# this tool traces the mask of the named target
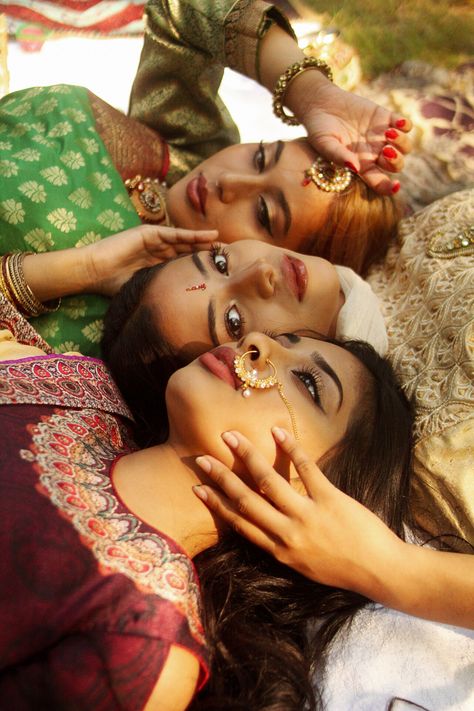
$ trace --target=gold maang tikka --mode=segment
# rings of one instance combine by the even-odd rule
[[[312,182],[320,189],[326,192],[342,192],[348,187],[351,182],[353,174],[348,168],[338,166],[332,162],[326,160],[319,155],[311,166],[304,173],[305,176],[302,182],[303,186],[309,185]]]
[[[269,389],[276,386],[280,397],[288,410],[295,439],[298,440],[299,436],[296,424],[296,420],[293,408],[283,392],[283,384],[278,380],[276,367],[270,359],[266,358],[266,364],[271,368],[272,372],[270,375],[264,378],[259,377],[258,371],[255,369],[248,370],[245,365],[245,358],[247,355],[256,354],[258,351],[250,350],[239,356],[234,356],[234,370],[237,376],[242,382],[241,391],[243,397],[248,398],[251,394],[251,389]]]

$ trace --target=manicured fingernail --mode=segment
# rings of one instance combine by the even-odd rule
[[[196,485],[192,487],[193,491],[197,497],[204,501],[207,501],[208,497],[206,490],[201,486],[203,485]]]
[[[396,181],[393,185],[391,189],[392,194],[396,194],[400,190],[401,186],[400,182]]]
[[[382,150],[383,155],[388,159],[392,160],[397,158],[397,153],[395,149],[390,146],[385,146]]]
[[[390,140],[393,140],[397,138],[399,134],[398,133],[395,129],[391,128],[385,131],[385,137]]]
[[[353,172],[357,174],[358,174],[359,171],[358,170],[351,162],[347,161],[345,161],[344,166],[349,169]]]
[[[282,429],[278,427],[274,427],[273,426],[272,431],[274,437],[277,441],[282,442],[286,439],[286,432]]]
[[[229,432],[224,432],[221,436],[228,446],[232,448],[237,448],[239,444],[239,442],[237,438],[233,433]]]
[[[195,460],[198,465],[203,471],[207,472],[207,473],[211,471],[211,463],[206,457],[200,456]]]
[[[397,120],[396,120],[395,124],[397,128],[403,128],[406,124],[406,120],[402,118]]]

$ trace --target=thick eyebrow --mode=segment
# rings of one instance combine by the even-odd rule
[[[286,236],[291,226],[292,217],[289,205],[282,190],[277,190],[277,199],[285,217],[284,232]],[[273,161],[274,166],[276,166],[280,158],[282,153],[285,146],[285,142],[278,140],[274,154]]]
[[[319,352],[316,351],[311,354],[311,357],[317,367],[321,368],[327,375],[331,377],[335,384],[338,390],[339,394],[339,402],[338,406],[337,411],[339,411],[342,405],[343,399],[343,390],[341,382],[339,378],[335,372],[329,364],[323,357]]]
[[[220,345],[219,341],[217,337],[216,326],[216,318],[215,301],[212,297],[209,302],[208,309],[208,326],[210,339],[214,347],[216,347]]]
[[[283,191],[279,189],[277,193],[277,200],[284,214],[285,218],[284,230],[284,234],[287,235],[290,228],[291,227],[292,217],[289,205],[284,195]]]
[[[210,339],[214,347],[216,347],[220,345],[217,335],[216,328],[216,318],[215,299],[211,298],[208,305],[208,311],[207,315],[208,319],[208,330]],[[201,275],[208,279],[209,273],[197,252],[192,252],[192,260]]]
[[[198,252],[193,252],[191,256],[193,262],[196,267],[202,276],[206,277],[207,278],[209,277],[209,273],[200,257],[199,258]]]

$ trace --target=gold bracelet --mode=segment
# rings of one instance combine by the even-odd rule
[[[274,114],[286,124],[294,126],[301,125],[296,116],[285,113],[284,106],[284,98],[290,84],[294,79],[302,73],[310,69],[316,69],[320,71],[331,81],[333,81],[333,74],[329,65],[323,60],[313,57],[305,57],[304,59],[291,65],[279,78],[273,92],[273,108]]]
[[[51,302],[44,304],[38,300],[26,282],[23,270],[23,260],[27,255],[31,255],[31,252],[17,252],[3,256],[3,281],[7,289],[12,294],[15,305],[26,317],[35,317],[47,313],[56,311],[59,307],[61,302],[60,298]]]

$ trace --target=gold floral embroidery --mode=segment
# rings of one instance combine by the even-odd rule
[[[457,256],[474,254],[474,224],[465,227],[456,233],[454,237],[450,237],[446,232],[439,232],[434,235],[429,244],[427,252],[429,256],[445,259],[450,259]]]

